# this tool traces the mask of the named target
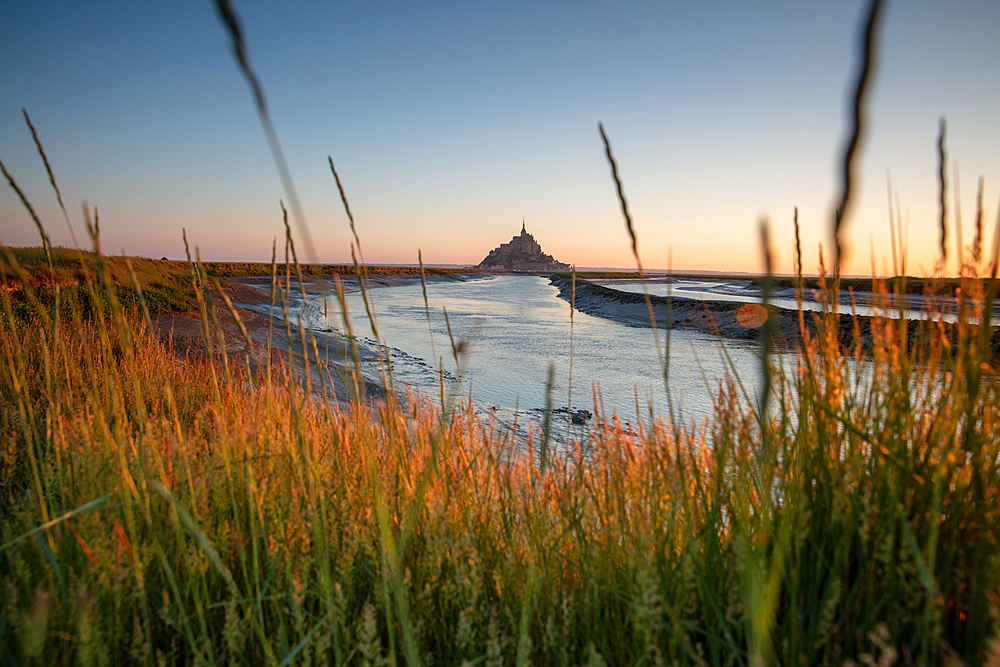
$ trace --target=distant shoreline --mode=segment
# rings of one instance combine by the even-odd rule
[[[759,285],[764,275],[744,272],[730,272],[648,269],[641,275],[636,270],[623,268],[579,267],[575,273],[579,279],[664,280],[670,278],[685,280],[723,280],[746,281]],[[285,263],[220,261],[202,261],[201,265],[209,276],[224,278],[270,277],[274,267],[280,277],[285,274]],[[535,275],[546,277],[555,274],[567,279],[573,274],[569,271],[512,271],[479,269],[472,265],[446,264],[424,264],[424,276],[489,275]],[[65,281],[79,283],[82,279],[78,267],[81,259],[88,264],[93,262],[93,251],[54,246],[52,252],[57,271]],[[33,285],[44,286],[48,277],[44,251],[40,246],[11,248],[20,259],[21,268],[31,275]],[[962,282],[954,277],[941,278],[908,276],[903,279],[907,294],[952,293]],[[420,277],[420,266],[413,264],[369,264],[360,267],[366,275],[374,277]],[[356,276],[357,267],[350,263],[299,263],[304,276]],[[185,260],[131,256],[132,262],[152,266],[161,265],[167,271],[187,276],[189,263]],[[841,276],[842,289],[871,290],[873,278],[862,276]],[[780,274],[770,277],[775,288],[794,288],[798,282],[795,275]],[[818,289],[820,277],[816,275],[803,275],[804,288]],[[8,279],[8,289],[17,289],[18,280],[11,275]],[[875,279],[895,287],[895,278],[879,277]],[[117,256],[108,256],[107,260],[113,264],[121,259]],[[296,271],[293,264],[290,268],[293,277]]]
[[[630,326],[651,327],[650,305],[658,328],[669,328],[719,336],[726,339],[749,341],[759,339],[765,317],[754,318],[753,309],[763,310],[763,306],[749,299],[744,301],[709,301],[679,296],[671,298],[617,290],[576,277],[575,291],[571,279],[562,274],[554,274],[549,281],[559,289],[559,297],[567,302],[574,301],[575,308],[583,313],[616,321]],[[873,342],[872,329],[873,317],[842,312],[838,316],[838,338],[844,344],[858,341],[869,347]],[[788,343],[797,343],[801,337],[799,311],[770,304],[768,308],[778,321],[778,338]],[[916,342],[921,328],[920,320],[910,319],[907,323],[909,341]],[[810,335],[816,335],[816,313],[808,312],[802,321]],[[990,338],[994,356],[1000,355],[1000,328]],[[669,325],[667,319],[668,306],[671,314]]]
[[[582,312],[612,319],[634,326],[650,326],[649,313],[643,296],[589,283],[587,279],[638,281],[646,279],[657,285],[672,280],[734,281],[762,285],[761,277],[743,273],[676,273],[672,276],[648,272],[644,277],[633,271],[577,271],[577,308]],[[153,319],[165,322],[169,319],[173,325],[163,334],[166,341],[171,341],[169,329],[185,329],[185,318],[198,323],[197,306],[191,289],[189,264],[185,261],[132,257]],[[43,296],[55,285],[74,290],[93,280],[97,262],[92,252],[52,247],[53,273],[49,269],[42,247],[12,248],[20,268],[9,272],[2,288],[15,295],[23,291],[22,278]],[[737,317],[743,303],[683,299],[677,294],[672,301],[673,314],[672,327],[740,340],[757,339],[759,329],[741,325]],[[287,275],[296,281],[296,267],[262,262],[207,262],[200,263],[207,274],[221,281],[227,292],[241,284],[265,289],[255,297],[243,292],[245,298],[267,298],[273,271],[283,281]],[[470,267],[424,266],[423,275],[428,282],[460,281],[495,275],[534,275],[549,279],[560,289],[560,298],[570,301],[572,272],[512,271],[483,270]],[[421,280],[421,267],[409,265],[369,265],[361,267],[371,288],[408,284]],[[962,282],[953,278],[908,278],[895,281],[876,279],[891,291],[899,287],[908,295],[933,294],[950,298]],[[339,276],[348,288],[356,284],[358,267],[352,264],[299,264],[304,279],[308,281]],[[187,353],[203,345],[200,323],[189,331],[174,331],[172,344]],[[122,287],[120,298],[128,297],[132,283],[120,257],[111,256],[104,258],[113,275],[111,280]],[[799,339],[798,311],[773,307],[781,318],[781,330],[786,341]],[[870,278],[841,278],[842,291],[873,292],[876,283]],[[855,319],[847,312],[840,315],[840,337],[846,342],[853,336]],[[659,327],[666,326],[666,297],[652,295]],[[775,290],[796,288],[797,277],[777,276],[770,279]],[[230,352],[243,346],[235,321],[226,344]],[[870,341],[871,318],[860,315],[857,319],[864,341]],[[817,276],[803,276],[803,288],[808,292],[821,286]],[[1000,329],[992,334],[993,354],[1000,354]],[[805,317],[808,330],[815,331],[814,317]],[[911,341],[919,327],[910,322]],[[223,306],[221,320],[231,319]],[[241,299],[232,293],[234,304]]]
[[[663,280],[669,278],[689,280],[718,280],[749,281],[757,286],[762,284],[765,274],[731,272],[647,270],[642,273],[629,269],[597,269],[586,267],[575,272],[579,279]],[[899,283],[907,294],[952,293],[962,285],[960,278],[903,276],[898,278],[878,277],[874,279],[891,287]],[[545,277],[557,275],[568,279],[573,274],[569,271],[512,271],[492,269],[480,269],[473,266],[424,264],[424,276],[473,275],[534,275]],[[219,277],[262,277],[271,275],[272,264],[260,262],[201,262],[208,274]],[[351,264],[325,263],[317,264],[303,263],[299,266],[305,276],[356,276],[358,266]],[[409,276],[420,277],[420,265],[385,265],[373,264],[361,266],[361,270],[368,276],[397,277]],[[874,278],[868,276],[840,276],[842,290],[871,291]],[[799,283],[796,275],[780,274],[769,277],[774,288],[795,288]],[[803,289],[819,289],[822,281],[832,283],[832,276],[802,275]],[[279,275],[283,274],[283,264],[277,264]]]

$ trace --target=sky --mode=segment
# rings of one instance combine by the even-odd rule
[[[311,253],[295,228],[303,258],[326,262],[350,262],[352,236],[327,160],[332,157],[347,193],[366,262],[382,264],[426,264],[474,264],[520,231],[522,220],[548,254],[581,267],[635,267],[598,129],[603,122],[619,167],[645,268],[760,272],[759,220],[769,219],[777,272],[794,271],[793,209],[799,207],[805,273],[817,272],[821,243],[830,267],[830,227],[865,2],[536,2],[292,2],[233,0],[313,241]],[[279,200],[287,199],[246,83],[235,64],[224,28],[210,0],[157,3],[2,0],[0,9],[0,158],[35,206],[55,245],[73,244],[20,109],[27,109],[48,154],[78,238],[84,243],[82,201],[99,210],[104,251],[183,259],[182,229],[206,261],[270,261],[273,240],[284,236]],[[908,274],[930,274],[939,256],[937,137],[940,117],[947,117],[948,206],[954,214],[957,184],[963,244],[971,244],[978,183],[983,176],[989,240],[1000,202],[1000,3],[985,0],[938,3],[902,0],[888,4],[882,23],[880,61],[871,95],[869,132],[860,157],[859,199],[849,226],[845,274],[893,273],[886,173],[908,224]],[[40,244],[35,227],[14,191],[5,185],[0,192],[0,242],[12,246]],[[949,274],[956,273],[956,219],[949,215]]]

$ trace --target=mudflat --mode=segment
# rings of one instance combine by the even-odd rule
[[[319,396],[325,394],[344,404],[353,391],[351,376],[352,370],[348,347],[340,333],[312,331],[307,332],[304,345],[299,330],[294,327],[287,329],[279,318],[270,318],[253,310],[253,306],[267,306],[271,304],[270,280],[244,279],[226,279],[207,290],[207,300],[212,301],[208,331],[212,349],[208,352],[220,363],[224,354],[231,367],[246,367],[253,377],[263,373],[268,363],[275,369],[283,368],[295,372],[305,385],[305,366],[309,362],[311,391]],[[163,314],[153,318],[153,331],[182,364],[205,357],[207,350],[205,328],[197,301],[193,301],[189,312]],[[370,378],[364,380],[366,394],[373,399],[384,397],[385,392],[379,381]],[[227,296],[233,307],[231,311],[220,294],[219,290]],[[317,361],[312,341],[314,336],[319,356]]]

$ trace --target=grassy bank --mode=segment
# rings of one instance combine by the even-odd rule
[[[909,348],[897,322],[880,321],[873,347],[841,347],[833,335],[808,336],[795,374],[774,379],[766,420],[734,380],[720,384],[714,416],[699,425],[669,413],[631,434],[610,426],[592,431],[565,452],[549,452],[538,437],[525,445],[464,409],[390,403],[340,410],[299,390],[301,382],[280,365],[251,378],[237,360],[180,364],[113,298],[103,321],[72,311],[59,325],[41,314],[14,335],[10,292],[3,293],[0,502],[0,643],[9,664],[272,664],[462,664],[843,664],[847,659],[926,664],[997,659],[1000,407],[987,330],[971,323],[941,330],[937,345]],[[853,356],[870,360],[871,373],[856,381],[847,369]]]
[[[140,294],[147,310],[153,315],[174,312],[185,312],[194,308],[195,298],[186,264],[138,257],[104,257],[92,252],[66,248],[16,247],[5,249],[0,255],[0,279],[13,320],[19,327],[40,322],[40,318],[57,316],[70,319],[74,317],[91,318],[97,310],[105,311],[108,306],[108,289],[101,287],[101,271],[115,298],[126,310],[141,310]]]
[[[270,277],[272,265],[268,263],[252,262],[205,262],[204,267],[207,275],[221,277]],[[298,266],[304,274],[330,277],[334,275],[345,276],[355,276],[357,269],[353,264],[315,264],[303,263]],[[417,266],[392,266],[366,265],[363,270],[370,275],[378,275],[412,277],[420,277],[421,269]],[[428,267],[423,270],[428,275],[462,275],[480,272],[473,268],[436,268]]]

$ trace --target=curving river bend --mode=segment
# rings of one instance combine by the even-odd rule
[[[464,282],[428,283],[429,325],[420,283],[374,289],[369,292],[383,344],[387,346],[396,388],[407,387],[440,401],[438,366],[443,367],[448,388],[458,376],[447,325],[456,344],[465,348],[461,387],[481,411],[494,413],[506,422],[535,419],[545,410],[549,365],[553,366],[552,407],[599,412],[609,419],[615,413],[626,423],[648,416],[650,409],[664,417],[668,403],[653,330],[576,312],[570,324],[570,307],[546,277],[508,275]],[[671,334],[669,385],[673,403],[687,421],[708,416],[721,379],[733,368],[749,391],[755,392],[761,364],[755,344],[720,341],[716,336],[674,330]],[[360,293],[347,294],[348,311],[355,335],[371,347],[375,345]],[[342,330],[341,315],[329,307],[324,325]],[[664,333],[660,331],[659,344],[664,348]],[[569,372],[572,342],[572,379]],[[377,374],[377,368],[369,367],[368,374]]]

